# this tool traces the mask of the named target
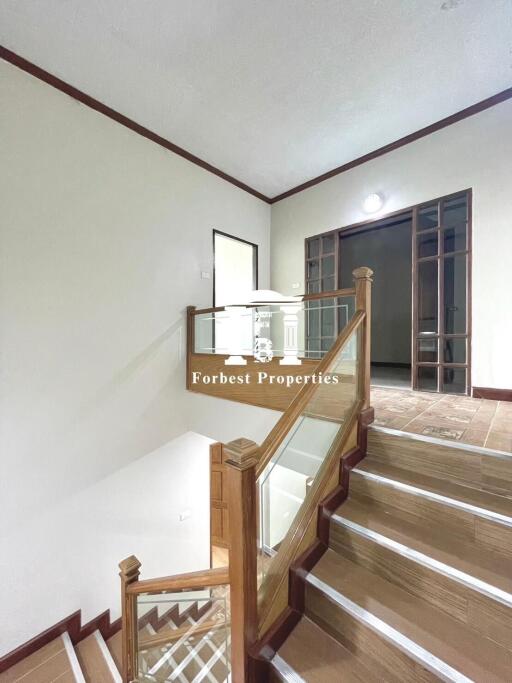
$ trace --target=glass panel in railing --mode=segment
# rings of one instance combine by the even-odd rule
[[[198,314],[194,316],[195,332],[195,353],[228,355],[232,357],[232,365],[241,356],[256,357],[263,362],[276,358],[280,360],[286,357],[319,360],[329,350],[339,334],[353,317],[355,310],[355,297],[351,295],[300,302],[296,305],[276,304],[242,307],[234,306],[222,311]]]
[[[213,588],[169,594],[137,596],[138,649],[137,654],[137,681],[164,683],[174,681],[182,683],[205,681],[224,683],[230,682],[230,639],[229,586],[220,586]]]
[[[314,359],[321,359],[332,346],[339,334],[343,330],[355,313],[355,296],[344,296],[343,297],[327,298],[315,300],[308,300],[304,302],[303,329],[299,326],[299,339],[303,340],[303,346],[299,355],[305,358]]]
[[[328,456],[335,441],[347,420],[352,414],[359,399],[359,358],[362,325],[359,325],[333,359],[324,373],[318,377],[318,382],[304,409],[259,478],[259,540],[260,548],[258,572],[260,580],[266,575],[271,559],[275,555],[305,500],[311,487]]]
[[[253,308],[232,307],[225,311],[217,311],[206,313],[200,313],[194,316],[195,353],[206,354],[237,355],[253,355],[255,332]]]

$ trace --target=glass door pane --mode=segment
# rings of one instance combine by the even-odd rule
[[[438,332],[438,259],[421,262],[418,265],[418,333],[434,334]]]
[[[466,334],[466,268],[467,254],[459,254],[455,256],[444,257],[444,330],[445,334]]]
[[[310,238],[306,242],[306,293],[314,293],[329,292],[336,289],[337,258],[336,241],[334,233]],[[309,358],[318,358],[323,356],[325,351],[329,350],[339,332],[339,309],[333,305],[333,300],[317,301],[319,309],[317,316],[313,316],[306,332],[306,347]]]
[[[469,299],[470,217],[469,193],[463,192],[415,208],[414,235],[414,265],[417,272],[414,295],[414,314],[415,352],[413,360],[413,387],[419,390],[455,393],[467,393],[469,388],[470,354],[470,341],[469,336],[470,320]]]

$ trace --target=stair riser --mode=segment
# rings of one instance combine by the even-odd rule
[[[490,550],[512,558],[512,527],[477,515],[460,507],[449,505],[441,501],[435,500],[370,479],[352,471],[350,481],[350,496],[363,500],[370,500],[374,506],[384,505],[391,506],[407,516],[407,521],[422,525],[434,525],[445,533],[453,534],[464,540],[472,542],[483,551]]]
[[[481,593],[427,566],[423,565],[381,545],[380,544],[338,524],[332,522],[330,533],[330,547],[358,565],[378,574],[387,580],[404,589],[473,628],[482,634],[509,648],[512,641],[512,609]]]
[[[371,458],[392,466],[444,479],[449,479],[457,483],[462,483],[506,495],[512,495],[512,457],[499,457],[402,437],[369,430],[368,435],[368,453]]]
[[[306,615],[353,653],[360,657],[365,666],[380,680],[385,680],[391,683],[401,683],[412,680],[423,683],[439,681],[438,677],[425,669],[413,659],[393,644],[389,642],[365,624],[331,601],[324,593],[314,586],[306,585]]]

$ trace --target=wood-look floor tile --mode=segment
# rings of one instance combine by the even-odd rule
[[[28,676],[51,660],[56,658],[59,654],[64,652],[64,643],[61,636],[54,640],[27,657],[0,675],[0,683],[13,683],[23,677],[23,683],[32,683]],[[61,673],[65,670],[64,668]]]
[[[313,622],[304,616],[280,649],[279,654],[290,667],[308,683],[328,683],[336,681],[378,683],[379,679],[374,677],[358,657],[343,646]]]
[[[377,575],[328,550],[314,568],[312,573],[340,593],[386,623],[471,679],[477,681],[501,681],[509,683],[512,669],[512,652],[489,640],[485,640],[472,629]]]
[[[490,551],[484,552],[472,543],[455,537],[440,524],[421,525],[396,512],[390,505],[385,511],[381,505],[377,508],[349,498],[339,509],[337,514],[400,543],[461,571],[478,578],[509,593],[512,593],[512,560],[504,555]]]
[[[488,431],[484,429],[483,430],[470,427],[470,428],[464,431],[460,439],[460,441],[467,444],[476,446],[483,447],[485,443],[487,437]]]

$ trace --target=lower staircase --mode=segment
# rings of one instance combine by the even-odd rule
[[[215,625],[218,616],[210,601],[195,602],[182,609],[175,602],[170,609],[160,610],[156,607],[151,607],[139,619],[139,651],[147,672],[136,680],[156,682],[173,680],[182,681],[202,680],[201,671],[207,669],[207,676],[203,679],[209,683],[220,683],[227,680],[225,642]],[[0,683],[122,683],[122,634],[120,630],[105,641],[100,630],[96,630],[74,646],[68,631],[63,633],[0,674]],[[206,631],[211,635],[206,639],[201,637]]]
[[[90,635],[73,646],[69,633],[65,632],[23,659],[0,675],[1,683],[75,683],[121,683],[121,677],[118,667],[119,663],[118,650],[120,632],[106,642],[98,629]]]
[[[271,680],[316,683],[339,681],[382,682],[443,681],[512,682],[512,456],[501,453],[441,442],[375,427],[368,432],[367,457],[350,473],[349,496],[330,519],[329,548],[305,579],[305,613],[271,661]]]

